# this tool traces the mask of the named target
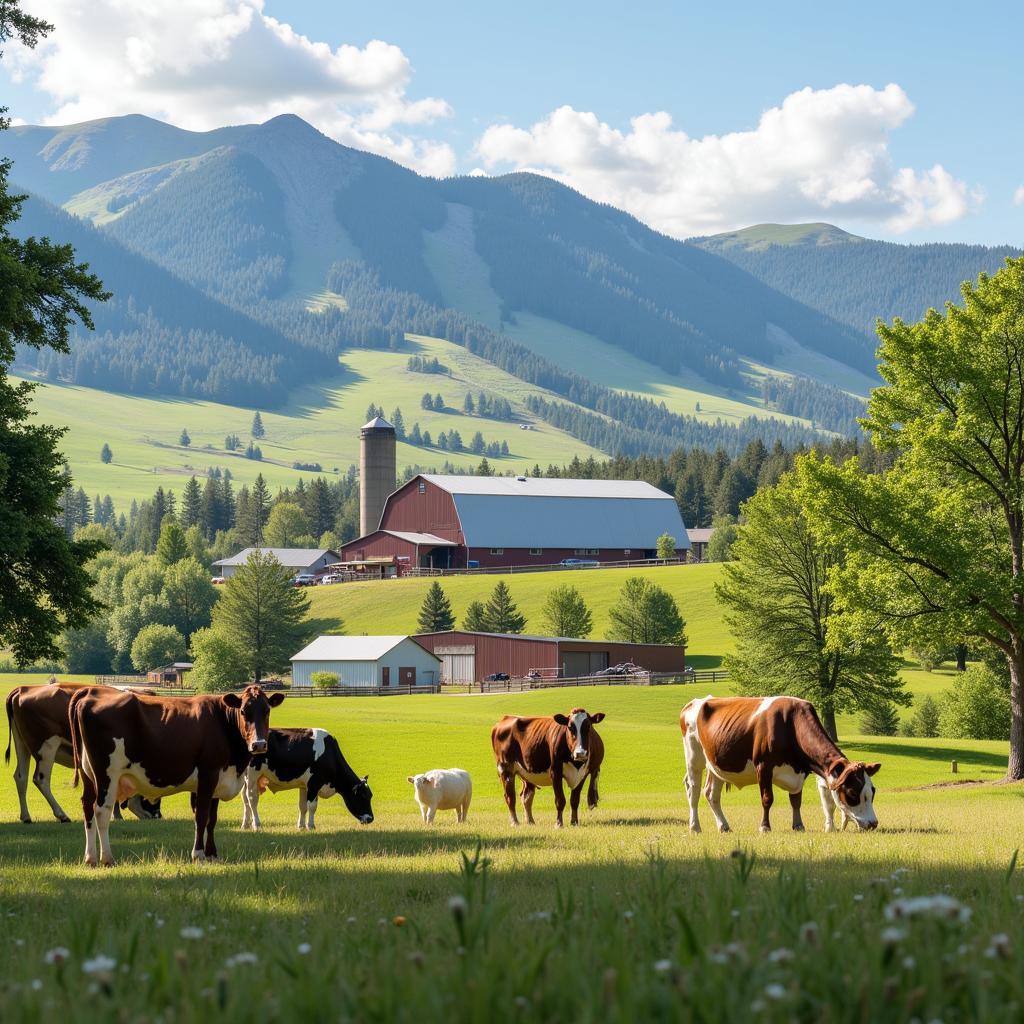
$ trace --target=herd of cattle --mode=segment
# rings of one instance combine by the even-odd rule
[[[352,815],[364,825],[374,821],[368,777],[355,774],[331,733],[319,728],[270,728],[271,712],[285,697],[251,685],[240,693],[169,698],[145,691],[53,682],[45,686],[15,686],[5,701],[10,733],[5,759],[8,763],[14,746],[21,821],[30,822],[27,794],[30,761],[35,760],[34,782],[60,822],[70,820],[52,794],[51,777],[54,763],[73,768],[75,786],[81,778],[87,865],[113,864],[108,825],[123,807],[143,818],[159,817],[162,797],[189,791],[195,822],[194,861],[216,859],[215,832],[219,802],[243,794],[243,828],[259,829],[258,803],[262,791],[299,790],[299,828],[314,829],[318,798],[339,794]],[[758,784],[763,811],[760,829],[768,832],[774,785],[789,793],[793,830],[804,830],[800,811],[803,786],[810,774],[816,776],[827,832],[834,829],[834,812],[863,829],[876,829],[873,777],[881,765],[850,761],[827,735],[811,703],[793,697],[707,698],[690,701],[681,711],[690,830],[699,833],[698,805],[702,787],[719,830],[730,831],[720,805],[723,786]],[[512,825],[518,825],[516,787],[529,825],[534,823],[532,806],[537,787],[553,787],[557,827],[562,827],[567,786],[573,826],[585,784],[589,808],[596,808],[605,747],[596,727],[605,717],[576,707],[567,714],[548,717],[505,716],[492,728],[491,739],[498,773]],[[441,769],[408,777],[426,824],[432,822],[438,810],[455,809],[459,822],[465,822],[473,789],[469,775],[461,769]]]

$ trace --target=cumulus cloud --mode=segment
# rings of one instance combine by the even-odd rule
[[[47,121],[62,124],[126,113],[145,113],[193,130],[206,130],[228,124],[259,122],[282,113],[295,113],[340,142],[385,155],[430,175],[451,174],[456,161],[449,145],[421,137],[409,130],[451,115],[449,104],[438,98],[407,99],[413,69],[400,47],[376,39],[361,47],[314,41],[264,13],[262,0],[28,0],[23,6],[58,26],[50,38],[33,52],[11,44],[7,53],[19,78],[31,81],[53,99],[54,108]]]
[[[910,117],[915,107],[896,83],[879,90],[869,86],[842,84],[822,91],[805,88],[786,97],[782,104],[764,112],[753,130],[692,138],[676,126],[666,112],[647,113],[633,118],[627,132],[612,127],[593,114],[562,106],[528,129],[507,125],[491,125],[477,142],[477,154],[487,170],[533,170],[556,178],[595,199],[624,208],[652,226],[677,237],[728,230],[760,221],[797,221],[832,217],[873,222],[895,232],[948,223],[964,216],[982,197],[939,165],[923,170],[895,166],[889,151],[890,134]]]
[[[1013,197],[1013,205],[1020,206],[1024,205],[1024,185],[1020,185],[1015,191]]]

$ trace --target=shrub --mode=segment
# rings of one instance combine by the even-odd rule
[[[939,736],[940,722],[940,710],[938,702],[930,696],[925,696],[917,707],[910,723],[912,730],[909,735],[922,738],[933,738]]]
[[[865,735],[892,736],[896,734],[899,724],[899,717],[895,705],[886,701],[870,708],[866,711],[861,721],[861,730]]]
[[[339,685],[339,681],[338,674],[324,671],[310,673],[310,681],[313,687],[317,689],[330,689]]]
[[[931,672],[942,664],[947,658],[947,653],[944,649],[936,648],[916,648],[911,651],[912,656],[919,664],[922,669],[926,672]]]
[[[186,646],[184,638],[177,628],[167,625],[154,623],[145,626],[139,631],[131,645],[130,654],[133,665],[140,671],[149,671],[181,659],[185,656]]]
[[[939,715],[939,734],[944,737],[959,739],[975,739],[1008,740],[1010,733],[1010,700],[1008,694],[992,671],[982,665],[972,665],[961,676],[956,687],[946,692],[942,699]]]
[[[245,660],[240,652],[230,640],[213,628],[197,630],[192,637],[193,669],[189,676],[189,682],[201,692],[214,693],[229,690],[246,681],[248,676]]]

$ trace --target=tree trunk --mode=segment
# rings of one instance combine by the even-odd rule
[[[1006,781],[1024,781],[1024,652],[1015,643],[1015,655],[1008,658],[1010,673],[1010,693],[1011,713],[1010,746]]]
[[[257,667],[254,673],[254,685],[260,686],[262,678],[262,674],[261,669]]]
[[[968,648],[966,644],[958,644],[955,649],[956,667],[957,671],[961,672],[965,672],[968,652]]]
[[[829,701],[822,704],[821,715],[822,723],[825,730],[828,735],[834,742],[838,742],[835,710],[833,704]]]

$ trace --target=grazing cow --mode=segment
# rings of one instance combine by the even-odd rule
[[[491,739],[499,774],[513,827],[519,824],[515,806],[515,782],[517,775],[522,781],[521,797],[528,824],[534,824],[532,804],[536,788],[553,785],[557,818],[556,827],[562,827],[565,802],[563,782],[570,787],[571,825],[578,825],[578,808],[584,780],[589,776],[588,807],[594,810],[599,798],[597,785],[604,754],[603,742],[593,726],[604,720],[604,713],[590,714],[581,708],[573,708],[569,714],[550,717],[528,717],[504,716],[492,729]]]
[[[340,793],[350,813],[364,825],[373,822],[372,795],[367,776],[359,778],[345,759],[335,738],[325,730],[317,728],[273,728],[269,732],[266,752],[252,758],[244,780],[242,829],[259,830],[258,804],[260,793],[267,789],[273,792],[289,789],[299,789],[299,806],[298,829],[314,830],[318,799]]]
[[[137,792],[151,799],[187,791],[194,795],[195,837],[191,857],[197,861],[217,859],[214,832],[220,799],[231,799],[240,792],[252,755],[266,752],[271,709],[283,702],[284,694],[267,694],[256,684],[239,693],[185,697],[154,697],[93,687],[80,690],[72,696],[69,710],[75,778],[83,777],[82,802],[86,835],[85,864],[96,866],[98,842],[100,863],[114,865],[109,842],[109,822],[115,801]]]
[[[787,696],[760,698],[708,698],[691,700],[682,710],[680,718],[686,758],[686,784],[690,813],[690,831],[699,832],[698,808],[703,770],[707,766],[708,777],[704,792],[720,831],[730,830],[721,808],[721,789],[727,784],[739,787],[758,783],[763,811],[760,832],[770,831],[769,812],[773,802],[773,784],[789,793],[795,831],[804,831],[800,811],[803,785],[810,774],[817,775],[826,831],[833,831],[833,808],[838,804],[844,818],[869,831],[879,824],[873,808],[874,785],[870,778],[882,767],[877,763],[851,762],[827,735],[811,702]]]
[[[52,770],[55,763],[70,768],[73,764],[68,709],[72,694],[82,688],[84,684],[52,682],[46,685],[24,685],[13,688],[5,699],[9,729],[9,741],[4,760],[9,763],[12,743],[16,754],[16,767],[14,775],[20,803],[20,820],[27,824],[32,821],[27,802],[30,760],[35,759],[36,769],[32,776],[33,781],[46,800],[58,821],[65,823],[71,821],[52,793],[51,784]],[[142,819],[161,818],[160,801],[151,802],[138,795],[115,807],[114,816],[120,818],[120,807],[125,806]]]
[[[424,822],[428,824],[432,823],[438,810],[456,809],[457,821],[461,823],[466,821],[472,794],[472,783],[469,773],[461,769],[436,769],[428,772],[406,777],[414,787],[416,801],[419,806]]]

